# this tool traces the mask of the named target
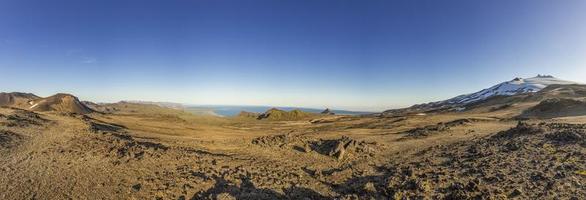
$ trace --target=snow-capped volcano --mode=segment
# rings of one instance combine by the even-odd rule
[[[540,75],[530,78],[518,78],[495,85],[491,87],[474,93],[462,95],[447,100],[416,105],[406,109],[421,111],[448,108],[462,108],[467,104],[476,102],[496,96],[508,96],[520,94],[537,92],[550,85],[561,84],[559,85],[580,84],[575,82],[562,80],[548,75]]]
[[[443,101],[443,103],[454,104],[464,104],[471,103],[486,99],[490,97],[497,96],[507,96],[526,93],[537,92],[550,85],[558,84],[562,85],[573,84],[579,84],[575,82],[558,79],[552,76],[546,75],[540,75],[530,78],[522,79],[524,78],[516,78],[510,81],[504,82],[491,87],[472,94],[463,95],[450,99]]]

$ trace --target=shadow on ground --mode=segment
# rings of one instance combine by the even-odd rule
[[[246,177],[242,178],[239,185],[231,183],[220,177],[213,177],[216,183],[213,187],[208,190],[196,194],[191,198],[192,200],[201,199],[230,199],[257,200],[292,199],[328,199],[311,189],[294,186],[284,189],[283,194],[273,190],[269,189],[257,188],[250,180],[250,178]]]

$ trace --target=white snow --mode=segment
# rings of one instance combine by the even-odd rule
[[[38,106],[39,103],[36,103],[29,108],[29,109],[33,109],[34,107]]]
[[[472,94],[463,95],[437,103],[460,104],[472,103],[478,101],[486,99],[498,95],[507,96],[519,94],[537,92],[550,85],[557,84],[565,85],[566,84],[577,84],[579,83],[568,81],[563,80],[550,76],[543,76],[539,75],[531,78],[522,79],[524,78],[516,78],[510,81],[504,82],[491,87]]]

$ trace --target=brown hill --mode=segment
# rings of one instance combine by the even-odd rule
[[[72,113],[85,114],[93,112],[93,110],[87,106],[80,102],[78,98],[72,95],[60,93],[49,97],[37,99],[30,102],[31,106],[27,109],[34,111],[54,111],[59,112]]]
[[[566,98],[554,98],[542,101],[537,105],[523,112],[520,116],[520,118],[534,118],[543,119],[560,117],[573,116],[577,116],[586,115],[586,102],[579,100],[572,99]]]
[[[7,93],[2,92],[1,94],[0,92],[0,106],[5,106],[21,108],[27,108],[31,105],[28,103],[33,100],[39,99],[40,97],[30,93],[21,93],[17,92]]]
[[[304,119],[309,117],[313,115],[312,114],[297,109],[295,110],[289,111],[285,111],[274,108],[268,110],[264,113],[260,115],[259,115],[257,119],[262,120],[283,121],[292,121]]]

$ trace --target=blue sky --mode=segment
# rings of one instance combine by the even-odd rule
[[[538,74],[551,74],[563,79],[586,82],[586,0],[558,0],[430,1],[416,0],[395,1],[319,0],[277,0],[267,1],[245,0],[110,1],[56,0],[52,1],[2,0],[0,8],[0,90],[33,92],[44,97],[59,92],[71,93],[85,100],[112,102],[123,100],[167,101],[195,104],[297,106],[376,111],[443,99],[476,91],[517,76],[530,77]]]

